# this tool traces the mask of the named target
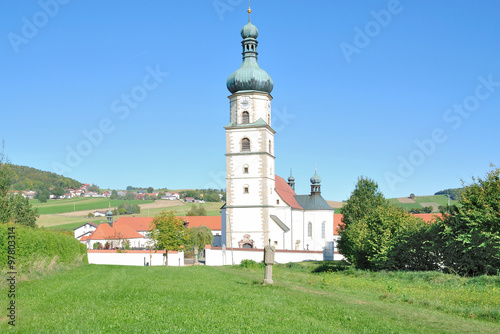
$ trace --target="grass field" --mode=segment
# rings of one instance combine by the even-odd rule
[[[76,198],[72,199],[50,200],[46,203],[41,203],[37,200],[31,200],[30,202],[33,206],[38,208],[39,214],[53,214],[70,212],[88,210],[94,210],[112,207],[116,207],[123,203],[132,204],[141,204],[152,203],[155,201],[133,200],[129,201],[123,200],[111,200],[107,198]]]
[[[420,273],[407,275],[350,271],[334,272],[316,262],[289,266],[277,265],[274,269],[274,285],[262,286],[263,268],[219,267],[136,267],[85,265],[28,282],[19,282],[17,286],[17,321],[15,329],[8,325],[5,315],[0,321],[0,331],[26,333],[38,332],[55,333],[324,333],[494,333],[500,332],[499,317],[499,278],[471,280],[444,276],[438,273]],[[320,273],[310,273],[316,268]]]
[[[416,196],[415,199],[416,203],[400,203],[397,198],[388,199],[389,203],[396,205],[405,209],[420,208],[424,207],[420,204],[436,203],[440,205],[446,206],[448,203],[448,199],[446,195],[432,195],[430,196]],[[449,205],[454,205],[458,204],[458,201],[451,200]],[[436,206],[434,212],[439,212]]]
[[[135,203],[139,202],[141,206],[141,213],[134,215],[137,217],[153,217],[163,210],[172,210],[179,216],[185,216],[190,209],[195,205],[199,205],[205,207],[207,216],[215,216],[220,215],[220,207],[224,204],[221,202],[209,202],[200,204],[186,203],[172,203],[175,201],[157,201],[154,203],[147,201],[140,201],[130,201],[130,202]],[[88,212],[82,211],[79,215],[77,210],[76,215],[70,217],[63,212],[58,214],[42,214],[37,220],[37,225],[41,227],[53,228],[67,231],[71,231],[75,228],[82,225],[87,222],[92,222],[97,223],[106,221],[106,217],[99,217],[87,218],[86,213]],[[124,216],[133,216],[131,215],[121,215],[123,216],[114,217],[114,219]]]

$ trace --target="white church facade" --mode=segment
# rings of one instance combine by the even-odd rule
[[[333,210],[321,196],[321,178],[315,173],[311,180],[311,193],[306,195],[296,195],[294,179],[291,174],[287,181],[275,174],[275,157],[274,146],[275,134],[271,122],[271,108],[273,81],[267,72],[260,68],[257,60],[258,30],[250,21],[251,10],[249,8],[249,22],[241,30],[243,53],[243,62],[239,69],[229,76],[226,86],[230,92],[230,111],[229,124],[225,125],[226,137],[226,203],[221,212],[222,232],[222,243],[227,248],[254,248],[261,249],[270,242],[278,250],[322,251],[333,238]]]

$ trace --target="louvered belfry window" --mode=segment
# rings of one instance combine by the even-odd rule
[[[250,140],[247,138],[243,138],[241,144],[241,151],[250,151]]]
[[[249,113],[246,111],[245,110],[242,114],[242,124],[249,124]]]

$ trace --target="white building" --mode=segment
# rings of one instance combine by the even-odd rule
[[[96,230],[97,226],[97,225],[91,222],[88,222],[74,229],[74,236],[79,240],[83,237],[91,234]]]
[[[262,248],[270,242],[278,249],[289,250],[322,250],[328,242],[333,240],[333,210],[321,196],[320,188],[321,178],[315,173],[311,180],[311,193],[307,195],[296,195],[294,191],[294,179],[290,176],[289,183],[275,174],[274,132],[271,122],[271,107],[273,82],[268,73],[259,67],[257,59],[258,30],[250,21],[241,30],[243,50],[243,61],[241,67],[227,78],[227,87],[230,92],[230,123],[225,126],[226,134],[226,186],[227,200],[222,212],[222,242],[226,247],[247,248]]]

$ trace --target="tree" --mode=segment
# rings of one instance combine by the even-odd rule
[[[50,196],[50,192],[46,189],[45,189],[38,192],[37,191],[37,196],[38,200],[42,203],[46,203]]]
[[[65,194],[65,190],[62,187],[58,186],[60,187],[56,187],[52,189],[51,194],[57,197],[58,198],[64,195]]]
[[[173,211],[164,211],[155,216],[151,224],[152,229],[151,234],[151,239],[156,243],[156,249],[164,249],[168,251],[177,251],[185,247],[183,246],[190,243],[189,237],[190,238],[188,229],[184,226],[184,222],[180,218],[176,217]]]
[[[201,226],[197,227],[194,227],[190,228],[190,232],[191,242],[193,247],[197,247],[200,251],[204,249],[205,245],[211,245],[213,241],[213,234],[210,228],[209,228],[205,226]]]
[[[416,196],[412,193],[411,193],[409,197],[411,199],[415,199]]]
[[[188,216],[206,216],[206,208],[201,205],[193,205],[190,210],[185,214]]]
[[[360,177],[350,197],[340,210],[343,215],[342,224],[339,228],[339,234],[341,238],[338,243],[339,252],[345,256],[348,261],[361,268],[368,267],[366,249],[366,237],[368,232],[365,217],[370,215],[380,206],[388,206],[387,201],[379,190],[376,182],[368,178]]]
[[[148,187],[146,192],[150,194],[154,192],[154,188],[152,187]]]
[[[430,270],[437,269],[437,260],[432,254],[432,247],[431,238],[427,232],[429,227],[423,220],[410,214],[403,209],[395,206],[380,206],[369,215],[364,218],[366,225],[366,239],[363,241],[366,258],[361,261],[366,269],[379,270],[383,269],[392,270]]]
[[[114,200],[118,198],[118,192],[116,190],[112,190],[110,197],[111,200]]]
[[[96,193],[100,193],[100,190],[98,186],[94,184],[92,184],[89,188],[88,186],[88,191],[91,191]]]
[[[36,227],[36,219],[39,217],[37,208],[33,208],[29,202],[28,198],[24,198],[20,193],[16,195],[9,193],[12,175],[12,172],[10,164],[4,154],[3,147],[0,153],[0,223],[7,223],[12,222],[32,227]]]
[[[436,238],[436,250],[441,254],[444,265],[451,271],[464,275],[496,274],[500,269],[500,168],[493,168],[484,178],[472,178],[473,184],[465,185],[458,205],[453,205],[448,208],[448,212],[442,211],[443,216],[438,221],[436,226],[438,238]]]

